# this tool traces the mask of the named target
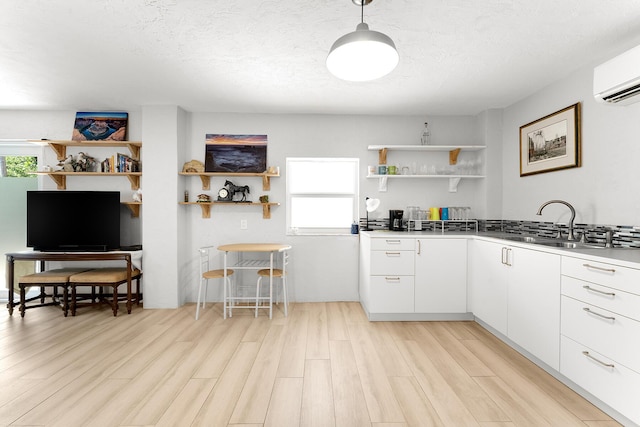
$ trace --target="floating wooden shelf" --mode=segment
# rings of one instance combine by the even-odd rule
[[[121,204],[125,205],[130,209],[132,213],[132,217],[139,217],[140,209],[140,208],[142,204],[141,202],[121,202]]]
[[[58,160],[64,160],[66,157],[66,148],[70,146],[75,147],[85,146],[86,147],[128,147],[129,150],[133,158],[139,160],[140,158],[140,149],[142,145],[142,141],[86,141],[56,140],[48,140],[45,139],[41,140],[29,140],[27,142],[42,145],[47,145],[53,149],[57,156]]]
[[[121,173],[117,172],[113,173],[91,172],[33,172],[37,175],[48,175],[57,185],[58,190],[66,190],[66,176],[90,176],[95,177],[99,176],[103,177],[110,176],[125,176],[130,180],[132,190],[138,190],[140,186],[140,178],[142,174],[141,172],[135,172]]]
[[[271,203],[249,202],[222,202],[214,201],[212,202],[181,202],[178,204],[185,205],[199,205],[202,210],[202,218],[210,218],[210,212],[211,206],[215,204],[224,205],[249,206],[262,206],[263,210],[263,219],[271,219],[271,206],[279,206],[281,203]]]
[[[380,165],[386,165],[388,151],[440,152],[449,152],[449,164],[453,165],[457,163],[457,156],[462,151],[480,151],[486,149],[486,146],[474,145],[379,145],[369,145],[367,150],[378,151],[378,161]],[[398,178],[402,179],[415,178],[449,178],[449,192],[456,192],[461,179],[479,179],[485,177],[482,175],[435,175],[431,174],[413,175],[386,175],[370,174],[366,178],[379,178],[380,183],[379,188],[380,191],[387,191],[387,178],[397,179]]]
[[[233,176],[252,177],[262,177],[263,185],[263,191],[270,191],[270,177],[280,177],[279,173],[269,173],[265,172],[261,173],[219,172],[204,172],[200,173],[196,172],[180,172],[179,175],[190,176],[199,176],[202,182],[202,190],[210,190],[210,177],[214,176],[225,177]]]

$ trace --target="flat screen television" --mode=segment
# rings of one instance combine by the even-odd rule
[[[39,251],[103,251],[116,250],[120,248],[120,193],[116,191],[27,191],[27,246]]]

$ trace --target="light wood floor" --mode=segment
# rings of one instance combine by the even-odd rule
[[[299,426],[485,426],[571,426],[610,427],[617,423],[473,322],[368,322],[358,303],[293,304],[286,319],[277,308],[272,321],[263,313],[255,320],[252,310],[235,311],[233,319],[221,320],[221,305],[208,305],[198,322],[194,320],[195,305],[188,305],[176,310],[155,310],[135,308],[131,315],[121,314],[114,318],[109,309],[84,308],[76,317],[64,318],[58,308],[50,307],[28,310],[24,319],[5,313],[0,322],[0,425],[5,426]]]

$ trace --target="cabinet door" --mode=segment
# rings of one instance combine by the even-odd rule
[[[509,271],[508,304],[508,337],[515,342],[553,368],[559,370],[560,316],[560,274],[561,257],[558,255],[520,248],[512,248]]]
[[[507,293],[508,267],[502,261],[508,248],[502,244],[477,240],[469,242],[469,254],[470,260],[469,285],[469,311],[473,312],[476,317],[503,334],[507,335]]]
[[[415,258],[415,313],[467,313],[467,239],[416,239]]]

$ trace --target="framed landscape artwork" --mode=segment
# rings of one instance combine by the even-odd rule
[[[524,176],[563,169],[578,167],[581,165],[581,131],[580,102],[520,127],[520,176]]]
[[[212,172],[261,173],[266,171],[267,159],[267,135],[240,135],[218,134],[206,134],[205,171]]]
[[[127,127],[128,113],[124,112],[77,112],[74,125],[72,140],[77,141],[126,141],[126,131]]]

